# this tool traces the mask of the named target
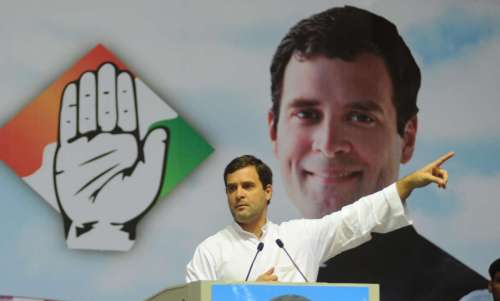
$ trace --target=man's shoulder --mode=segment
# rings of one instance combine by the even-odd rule
[[[291,232],[295,233],[303,231],[308,231],[316,222],[317,224],[317,220],[313,219],[299,218],[282,222],[279,224],[273,224],[272,226],[276,227],[280,232]]]
[[[345,252],[331,259],[329,262],[335,263],[337,268],[344,266],[344,262],[347,269],[352,268],[351,262],[365,258],[368,266],[378,271],[378,269],[387,271],[389,265],[394,266],[395,271],[414,269],[415,270],[432,270],[441,269],[446,270],[448,274],[455,271],[475,276],[479,275],[445,251],[416,232],[412,226],[407,226],[391,232],[384,234],[373,233],[373,238],[368,242],[354,249]]]
[[[326,267],[321,269],[318,280],[328,282],[358,282],[381,283],[381,296],[392,296],[386,300],[400,300],[425,294],[421,300],[438,300],[443,296],[452,296],[456,300],[471,290],[485,287],[486,279],[422,236],[416,232],[411,225],[386,234],[375,234],[372,240],[357,248],[345,252],[329,260]],[[391,298],[394,294],[397,297]]]
[[[228,225],[214,234],[206,238],[200,243],[198,247],[201,248],[212,248],[216,246],[219,246],[225,242],[229,242],[230,241],[232,236],[233,236],[232,230],[230,225]]]

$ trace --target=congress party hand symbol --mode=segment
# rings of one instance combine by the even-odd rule
[[[64,217],[67,235],[68,247],[73,248],[127,250],[132,246],[137,222],[153,204],[160,192],[163,178],[168,138],[167,129],[159,128],[151,130],[141,140],[139,128],[140,113],[137,109],[137,101],[146,101],[136,99],[135,81],[130,73],[118,70],[113,64],[105,63],[95,72],[89,71],[82,74],[80,79],[67,85],[63,92],[60,106],[58,143],[54,163],[54,181],[58,203]]]

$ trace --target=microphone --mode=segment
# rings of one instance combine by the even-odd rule
[[[299,268],[295,262],[289,254],[284,246],[284,244],[279,238],[275,241],[279,248],[283,249],[286,254],[297,270],[301,275],[305,281],[305,282],[309,282],[305,276]]]
[[[262,251],[264,247],[264,243],[262,242],[260,242],[257,247],[257,251],[251,263],[250,267],[246,276],[245,281],[248,281],[249,276],[253,266],[258,254]]]

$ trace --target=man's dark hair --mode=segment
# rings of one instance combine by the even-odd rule
[[[287,65],[294,54],[302,59],[306,59],[321,55],[331,58],[339,58],[346,61],[354,61],[358,55],[365,53],[373,54],[383,59],[387,68],[392,81],[393,91],[393,101],[397,114],[397,129],[399,134],[403,135],[406,123],[417,114],[418,110],[416,103],[418,91],[420,87],[421,79],[420,71],[409,49],[399,34],[395,25],[386,19],[365,10],[349,6],[332,8],[305,19],[293,26],[281,41],[273,57],[270,69],[271,77],[272,111],[274,115],[273,123],[276,131],[279,117],[284,74]]]
[[[494,277],[497,272],[500,272],[500,258],[498,258],[491,264],[488,271],[490,276],[490,278],[492,281]]]
[[[278,296],[270,300],[271,301],[310,301],[310,300],[302,296],[298,295],[280,295],[282,296]]]
[[[224,171],[224,182],[227,187],[227,176],[232,173],[238,170],[249,166],[253,166],[255,167],[260,180],[264,188],[268,185],[272,185],[272,171],[264,162],[257,158],[251,155],[243,155],[232,160],[226,167]]]

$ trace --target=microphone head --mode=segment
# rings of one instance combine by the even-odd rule
[[[278,248],[283,248],[284,246],[283,242],[279,239],[276,239],[275,243],[276,241],[276,244],[280,247]]]
[[[259,252],[263,250],[264,246],[264,243],[262,242],[260,242],[257,247],[257,249]]]

